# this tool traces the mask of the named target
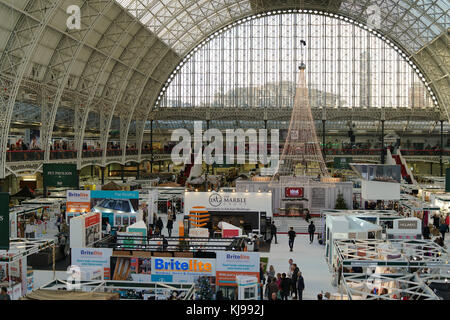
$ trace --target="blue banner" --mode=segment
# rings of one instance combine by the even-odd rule
[[[139,192],[137,191],[110,191],[92,190],[91,193],[91,199],[100,199],[98,198],[107,199],[139,199]]]

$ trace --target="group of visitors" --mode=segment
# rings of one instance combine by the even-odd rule
[[[293,259],[289,259],[289,267],[287,273],[279,273],[275,274],[275,270],[272,264],[267,272],[267,282],[265,286],[265,297],[269,300],[286,300],[290,299],[295,300],[303,300],[303,293],[305,286],[304,279],[300,270],[296,263],[293,262]],[[262,278],[262,281],[265,282],[265,278]]]
[[[152,219],[152,223],[150,226],[149,231],[149,235],[150,237],[155,236],[162,236],[163,234],[164,224],[161,218],[154,211]],[[167,214],[167,222],[165,227],[167,228],[168,236],[171,237],[173,228],[174,222],[176,219],[176,214],[169,210]]]

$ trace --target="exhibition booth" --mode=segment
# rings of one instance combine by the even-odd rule
[[[400,209],[403,214],[408,217],[415,217],[421,219],[423,223],[423,225],[427,225],[432,224],[432,217],[436,215],[441,216],[441,207],[437,206],[431,204],[417,199],[411,199],[400,202]]]
[[[261,181],[255,177],[256,180],[236,180],[236,192],[255,192],[259,190],[262,192],[272,192],[272,201],[271,210],[275,216],[291,216],[296,217],[304,215],[306,208],[312,216],[319,215],[321,209],[327,208],[330,209],[335,208],[337,196],[341,193],[348,208],[353,208],[353,182],[326,182],[316,181],[302,177],[292,177],[282,176],[276,181],[272,181],[268,178]]]
[[[418,274],[376,274],[346,273],[343,276],[341,294],[336,296],[335,300],[441,300],[441,298],[435,293],[433,289],[429,286],[420,278]]]
[[[418,218],[412,217],[410,218],[406,218],[398,219],[394,220],[392,228],[387,229],[386,232],[387,239],[422,239],[422,221]]]
[[[16,238],[10,240],[10,250],[0,250],[0,287],[7,287],[7,292],[10,296],[12,300],[17,300],[33,290],[33,285],[34,281],[33,276],[33,271],[27,266],[27,260],[29,257],[47,249],[55,250],[55,241],[47,239],[43,240],[31,239],[22,239]],[[54,266],[54,259],[53,261],[53,268]]]
[[[113,227],[121,229],[133,224],[143,219],[142,211],[139,207],[139,191],[122,191],[70,190],[67,193],[67,203],[66,220],[70,223],[71,219],[87,212],[97,212],[101,213],[102,229],[106,229],[106,220]]]
[[[334,253],[331,266],[334,271],[334,284],[340,285],[342,279],[342,275],[346,273],[389,274],[408,274],[419,271],[424,274],[433,274],[448,273],[450,266],[448,263],[449,259],[448,251],[431,240],[405,239],[397,240],[361,239],[349,239],[345,240],[334,240],[333,245],[334,249]]]
[[[335,258],[337,253],[334,248],[333,244],[335,240],[342,239],[381,239],[382,233],[382,227],[378,225],[361,219],[351,215],[326,215],[326,230],[325,239],[326,251],[325,255],[329,264],[331,265]]]
[[[267,226],[267,220],[272,217],[272,193],[268,192],[185,192],[184,199],[185,203],[184,208],[185,217],[189,215],[197,207],[202,207],[210,214],[209,223],[210,234],[214,234],[214,232],[221,232],[219,225],[220,222],[225,222],[241,229],[247,234],[251,233],[256,234],[265,234]]]

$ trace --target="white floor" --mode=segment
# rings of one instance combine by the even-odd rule
[[[276,273],[287,273],[289,268],[288,260],[292,258],[299,268],[304,278],[305,288],[303,295],[303,300],[317,300],[317,295],[320,291],[333,293],[338,291],[331,284],[331,275],[324,257],[324,246],[317,243],[316,237],[313,244],[309,244],[309,235],[297,235],[294,244],[293,252],[290,252],[287,235],[278,235],[278,244],[273,240],[270,253],[261,252],[261,257],[269,257],[268,266],[273,265]]]

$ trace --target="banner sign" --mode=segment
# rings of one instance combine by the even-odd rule
[[[207,211],[242,211],[261,212],[265,212],[268,217],[272,217],[272,193],[260,192],[185,192],[185,214],[188,214],[196,206],[204,206]]]
[[[139,192],[137,191],[108,191],[94,190],[92,191],[91,192],[91,198],[116,199],[139,199]]]
[[[285,189],[285,197],[290,198],[302,198],[304,194],[304,188],[300,187],[301,188],[288,187],[286,188]]]
[[[418,221],[406,220],[398,220],[398,229],[414,229],[412,230],[418,229]]]
[[[92,268],[97,267],[103,268],[104,272],[104,279],[107,280],[111,279],[110,272],[110,259],[114,250],[110,248],[71,248],[71,257],[72,265],[81,268]]]
[[[10,228],[9,205],[9,193],[0,193],[0,250],[9,250],[10,246]]]
[[[45,187],[73,187],[77,188],[79,184],[79,179],[76,164],[43,164],[43,182]]]
[[[207,276],[214,277],[216,274],[215,259],[187,258],[174,258],[152,257],[151,262],[151,280],[155,282],[194,283],[199,276]]]
[[[216,286],[237,286],[236,280],[236,276],[240,275],[253,276],[257,277],[259,282],[260,260],[260,253],[248,252],[220,251],[222,252],[216,252]]]
[[[68,190],[66,196],[67,201],[66,205],[66,209],[67,213],[82,213],[89,212],[91,208],[90,204],[91,200],[90,196],[90,192],[89,190],[85,191],[75,190]]]

